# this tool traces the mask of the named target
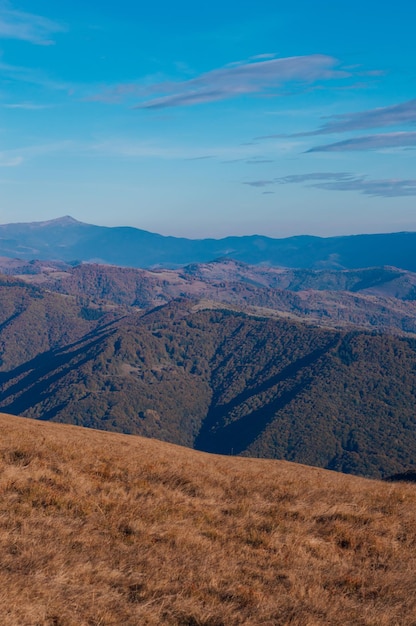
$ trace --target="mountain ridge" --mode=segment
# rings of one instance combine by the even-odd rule
[[[9,275],[0,277],[0,363],[1,409],[12,413],[128,433],[136,433],[214,452],[285,459],[363,475],[384,476],[412,470],[416,451],[413,404],[416,387],[416,273],[391,266],[344,269],[277,268],[263,264],[253,265],[224,256],[210,262],[192,263],[177,269],[147,269],[49,260],[22,260],[0,257],[0,267]],[[34,227],[37,232],[54,232],[59,245],[68,240],[65,231],[69,229],[74,245],[79,245],[77,229],[91,228],[67,217]],[[100,226],[92,229],[103,237]],[[129,238],[135,231],[127,228]]]
[[[17,223],[0,225],[0,256],[32,260],[37,258],[70,262],[77,261],[93,261],[124,266],[141,267],[179,267],[195,262],[208,262],[220,257],[234,258],[247,263],[286,267],[333,268],[347,268],[389,265],[416,272],[416,259],[414,253],[416,246],[416,233],[410,232],[352,235],[325,238],[307,235],[284,238],[273,238],[261,235],[230,236],[219,239],[189,239],[182,237],[166,236],[127,226],[110,227],[93,225],[80,222],[69,216],[41,222]]]
[[[29,262],[0,258],[0,270],[26,282],[59,293],[86,299],[98,305],[132,306],[145,309],[157,306],[179,297],[216,302],[266,316],[287,316],[313,324],[336,328],[353,326],[399,334],[416,334],[416,273],[389,267],[369,268],[354,270],[327,270],[287,269],[248,265],[231,259],[219,259],[210,263],[192,264],[176,270],[166,269],[153,270],[84,263],[74,267],[62,262],[38,261]]]

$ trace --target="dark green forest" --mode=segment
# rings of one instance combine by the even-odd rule
[[[206,308],[194,300],[179,298],[153,309],[139,310],[133,307],[100,305],[86,297],[59,294],[4,276],[0,286],[0,357],[1,411],[14,414],[120,432],[139,434],[216,453],[284,459],[365,476],[382,477],[414,468],[416,456],[416,417],[414,403],[416,391],[416,339],[357,329],[330,329],[281,318],[276,319],[223,308]]]

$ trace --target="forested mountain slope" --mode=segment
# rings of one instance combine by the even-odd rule
[[[79,305],[76,300],[20,284],[2,286],[13,294],[4,306],[0,330],[1,359],[1,410],[11,413],[105,429],[146,435],[212,452],[280,458],[371,476],[384,476],[414,467],[416,455],[416,420],[413,401],[416,393],[416,342],[412,339],[357,331],[329,330],[282,319],[277,320],[230,311],[205,309],[193,301],[179,299],[145,313],[127,309],[100,310]]]

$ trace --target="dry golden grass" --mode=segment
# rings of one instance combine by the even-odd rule
[[[1,443],[0,486],[0,621],[2,626],[121,626],[170,624],[186,626],[359,625],[387,626],[416,624],[416,489],[414,485],[382,483],[284,462],[212,456],[156,441],[1,415],[0,420]]]

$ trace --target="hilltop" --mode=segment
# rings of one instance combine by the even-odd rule
[[[152,440],[0,415],[1,438],[0,483],[0,579],[1,583],[0,608],[3,626],[107,626],[166,625],[175,626],[310,625],[413,626],[416,607],[414,591],[416,508],[415,485],[373,481],[279,461],[233,458],[210,455]]]
[[[112,305],[148,309],[165,304],[176,298],[183,297],[197,301],[203,299],[271,317],[282,316],[327,327],[346,328],[356,327],[398,334],[416,334],[416,274],[393,267],[378,267],[348,270],[287,269],[250,265],[230,259],[221,259],[208,263],[192,264],[176,270],[153,270],[86,263],[73,267],[62,262],[44,261],[27,261],[0,257],[0,271],[47,290],[71,296],[100,305]]]

